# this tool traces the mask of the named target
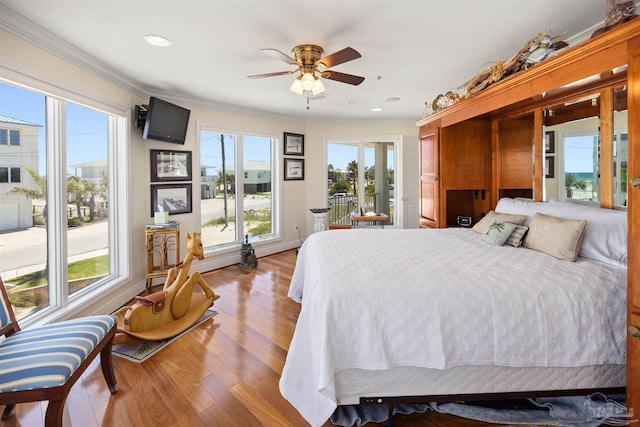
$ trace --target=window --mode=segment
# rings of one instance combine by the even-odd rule
[[[625,87],[616,88],[613,92],[614,96],[614,115],[613,140],[613,202],[616,207],[626,208],[628,204],[628,192],[627,194],[628,181],[628,112],[626,108],[627,88]],[[615,102],[616,100],[620,100],[622,102]]]
[[[250,240],[271,238],[276,236],[273,182],[275,183],[273,165],[275,139],[265,136],[245,135],[225,133],[202,129],[200,133],[201,190],[201,228],[203,245],[209,249],[237,245],[248,235]],[[243,213],[240,220],[238,213]]]
[[[71,103],[65,103],[66,131],[66,158],[67,170],[66,195],[68,202],[66,209],[68,256],[67,263],[70,295],[100,280],[109,274],[109,253],[108,228],[109,217],[107,208],[108,200],[107,194],[109,180],[108,167],[108,157],[109,139],[107,114]],[[94,228],[89,241],[75,237],[81,230],[86,231],[87,228]],[[79,255],[83,263],[75,262]]]
[[[565,198],[569,199],[599,202],[599,142],[598,133],[594,134],[578,135],[565,135],[563,138],[564,176]]]
[[[627,207],[627,178],[628,156],[628,134],[626,132],[614,135],[613,158],[614,162],[613,171],[614,177],[613,182],[614,188],[613,192],[614,202],[614,206],[623,207]]]
[[[20,183],[20,167],[0,167],[0,183]]]
[[[128,232],[126,198],[114,191],[115,186],[122,186],[126,177],[126,159],[119,155],[120,162],[112,162],[113,155],[126,147],[125,116],[105,112],[52,96],[47,96],[0,82],[0,98],[9,101],[0,105],[0,119],[10,120],[14,129],[0,129],[0,157],[11,165],[0,167],[0,229],[3,233],[3,250],[0,254],[0,273],[10,289],[10,298],[18,317],[34,319],[53,310],[65,310],[70,302],[89,297],[103,286],[110,286],[128,272],[126,238]],[[119,226],[116,230],[113,219],[117,217]],[[114,252],[120,256],[116,262]]]
[[[9,131],[9,145],[15,146],[19,146],[20,144],[20,132],[17,130],[13,130],[13,129]]]
[[[13,167],[11,168],[10,169],[10,181],[13,183],[18,183],[21,181],[20,176],[20,168],[18,167]]]
[[[0,128],[0,145],[5,145],[20,146],[20,131],[16,129],[12,129]]]
[[[600,204],[600,141],[599,94],[591,94],[577,99],[564,102],[544,109],[543,116],[545,143],[544,157],[545,173],[544,200],[549,200],[554,198],[579,200],[596,204]]]

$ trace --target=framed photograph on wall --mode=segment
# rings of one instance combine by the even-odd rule
[[[546,154],[550,154],[555,153],[555,132],[551,131],[545,133],[544,142],[545,148],[545,152]]]
[[[192,181],[192,155],[191,151],[159,150],[150,150],[150,158],[151,182],[176,181]]]
[[[169,215],[175,214],[192,213],[192,186],[189,182],[188,184],[160,184],[151,186],[151,216],[153,217],[156,212],[164,211],[169,213]]]
[[[284,158],[284,180],[304,180],[304,159],[300,159]]]
[[[285,132],[284,135],[284,155],[291,155],[304,156],[304,135]]]
[[[554,166],[555,156],[546,156],[545,159],[545,178],[553,178],[555,177],[554,170]]]

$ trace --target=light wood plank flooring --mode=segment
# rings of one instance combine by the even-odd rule
[[[207,273],[204,278],[221,298],[214,303],[219,314],[165,348],[143,364],[137,364],[114,356],[114,366],[119,386],[119,392],[110,396],[96,359],[70,393],[65,416],[65,426],[81,427],[110,426],[118,427],[163,426],[197,427],[202,426],[246,427],[255,426],[304,426],[308,425],[292,406],[280,396],[278,383],[300,306],[286,297],[296,258],[294,250],[259,259],[258,269],[246,270],[233,266]],[[396,427],[426,426],[431,427],[457,426],[464,427],[484,426],[488,424],[432,413],[394,417]],[[42,426],[46,403],[18,404],[14,416],[2,422],[0,426]],[[333,426],[328,422],[325,427]]]

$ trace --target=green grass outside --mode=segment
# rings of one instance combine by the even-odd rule
[[[101,256],[73,262],[68,265],[68,281],[72,281],[90,277],[105,275],[109,273],[109,255],[106,254]],[[47,270],[40,270],[40,271],[29,273],[11,280],[10,283],[14,284],[23,289],[42,285],[47,283]]]

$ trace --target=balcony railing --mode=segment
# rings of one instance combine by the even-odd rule
[[[358,197],[355,195],[335,196],[335,195],[328,198],[328,209],[329,207],[328,218],[330,224],[340,224],[351,225],[351,212],[355,212],[359,215],[361,206],[358,205]],[[370,211],[379,212],[377,198],[378,200],[378,193],[366,193],[364,199],[364,204],[362,208],[364,212]],[[393,223],[392,211],[389,214],[389,223]]]

